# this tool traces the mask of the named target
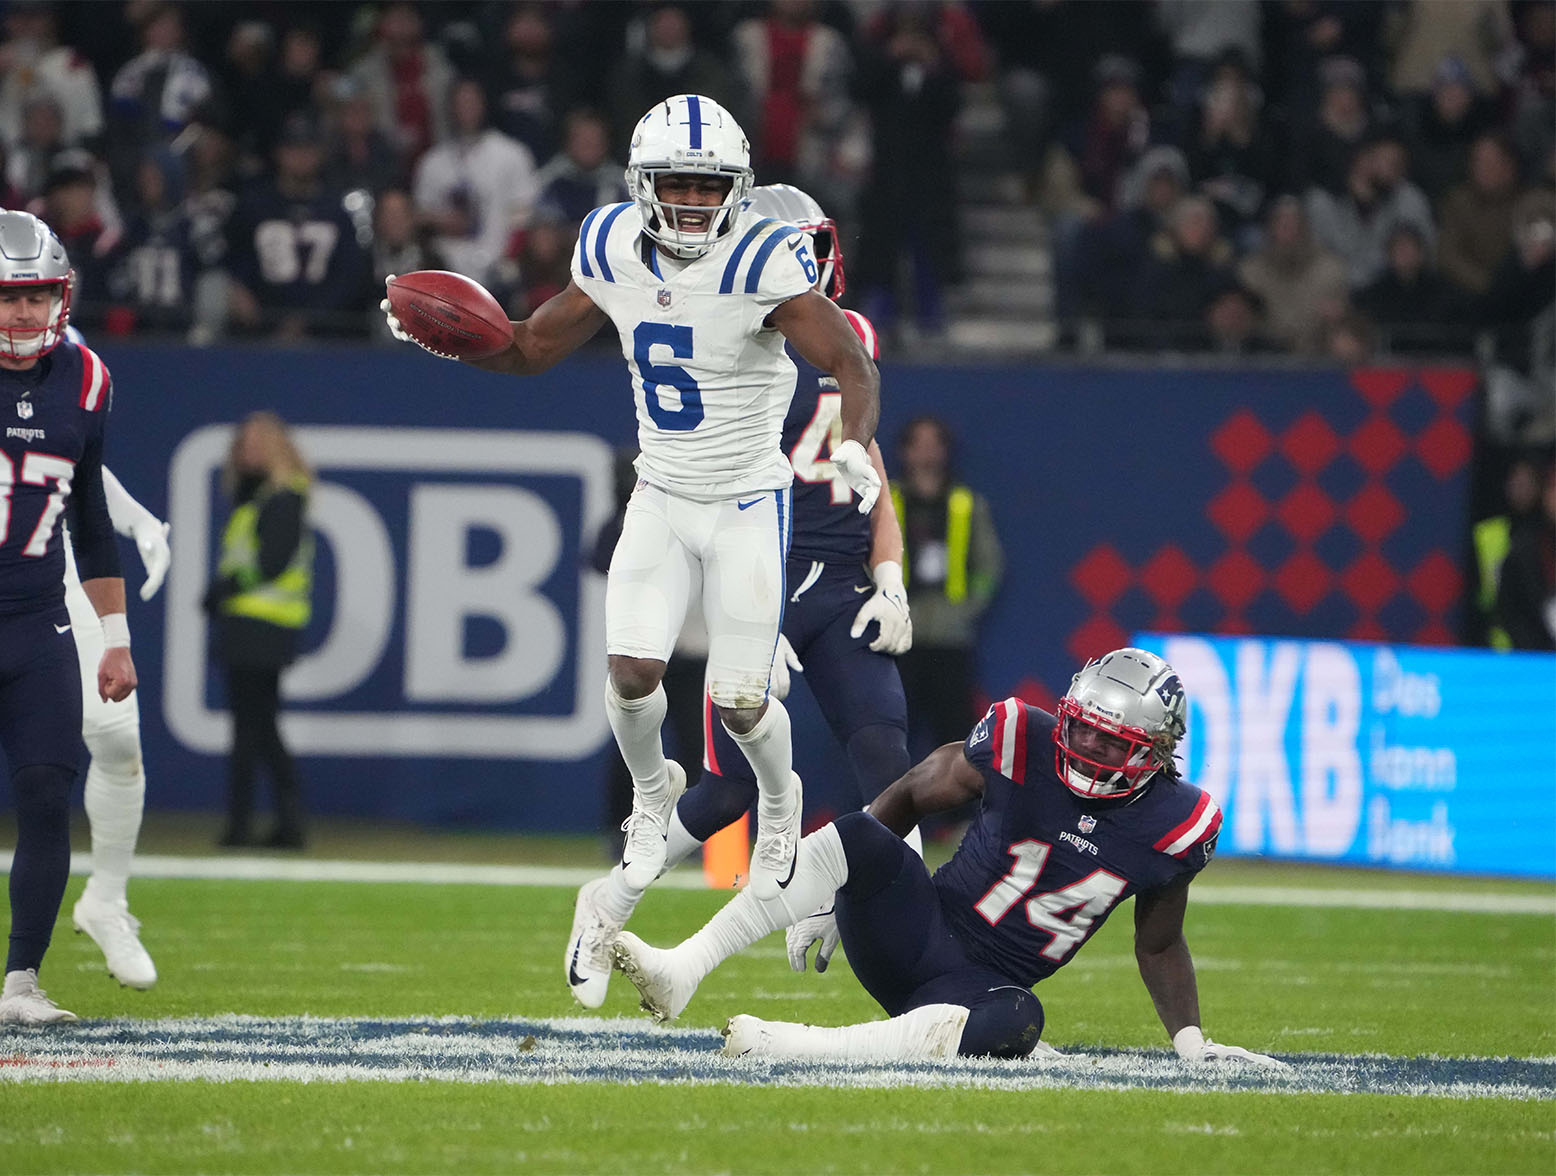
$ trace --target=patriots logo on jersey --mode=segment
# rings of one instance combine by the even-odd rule
[[[970,738],[970,743],[975,745],[989,739],[992,711],[984,715],[975,727]]]
[[[24,420],[29,419],[34,415],[34,405],[29,401],[24,400],[16,402],[16,410],[19,417]]]

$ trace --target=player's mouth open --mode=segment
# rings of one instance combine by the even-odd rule
[[[706,230],[710,223],[710,218],[707,213],[680,212],[677,217],[677,225],[680,230],[698,232]]]

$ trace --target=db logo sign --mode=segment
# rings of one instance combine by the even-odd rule
[[[613,456],[607,443],[586,434],[403,428],[301,427],[294,436],[316,473],[308,514],[318,544],[313,619],[302,656],[283,678],[287,741],[301,754],[499,757],[570,759],[591,754],[608,734],[601,699],[604,669],[603,581],[579,556],[614,511]],[[169,729],[191,749],[218,754],[229,747],[229,718],[208,693],[207,627],[196,619],[229,506],[218,494],[218,477],[231,441],[231,426],[210,426],[188,435],[174,452],[170,473],[170,515],[174,537],[165,658],[164,703]]]

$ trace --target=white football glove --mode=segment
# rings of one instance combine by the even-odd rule
[[[1218,1064],[1229,1062],[1246,1063],[1270,1069],[1287,1068],[1287,1064],[1275,1058],[1239,1047],[1214,1042],[1204,1037],[1200,1028],[1196,1026],[1189,1026],[1180,1030],[1173,1038],[1174,1047],[1181,1059],[1189,1062]]]
[[[877,589],[865,602],[857,614],[850,631],[851,638],[861,638],[871,620],[879,622],[879,634],[868,646],[872,650],[895,656],[908,652],[912,644],[912,625],[900,563],[893,561],[882,561],[871,570]]]
[[[769,694],[780,701],[786,699],[791,687],[791,673],[803,673],[803,667],[786,637],[780,632],[778,636],[769,682]]]
[[[788,958],[793,971],[802,972],[806,971],[807,953],[812,943],[819,943],[815,961],[816,973],[824,973],[829,965],[831,957],[839,943],[839,933],[836,922],[833,902],[828,902],[825,907],[814,914],[789,927],[786,933],[786,942]]]
[[[133,538],[147,574],[139,590],[140,599],[148,602],[160,588],[170,567],[171,555],[168,537],[171,525],[148,515],[146,519],[137,523],[133,531]]]
[[[869,515],[881,491],[880,479],[865,447],[851,439],[843,442],[834,449],[831,456],[832,465],[848,485],[860,498],[859,513]]]

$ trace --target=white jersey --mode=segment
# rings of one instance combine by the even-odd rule
[[[631,375],[638,422],[639,473],[646,481],[676,495],[700,501],[711,501],[789,487],[793,472],[781,448],[781,426],[796,385],[797,370],[785,352],[783,335],[763,323],[776,306],[811,289],[816,270],[804,248],[808,240],[798,227],[742,209],[731,229],[706,254],[676,269],[642,232],[641,210],[631,202],[598,207],[584,220],[572,262],[572,279],[615,324]]]

